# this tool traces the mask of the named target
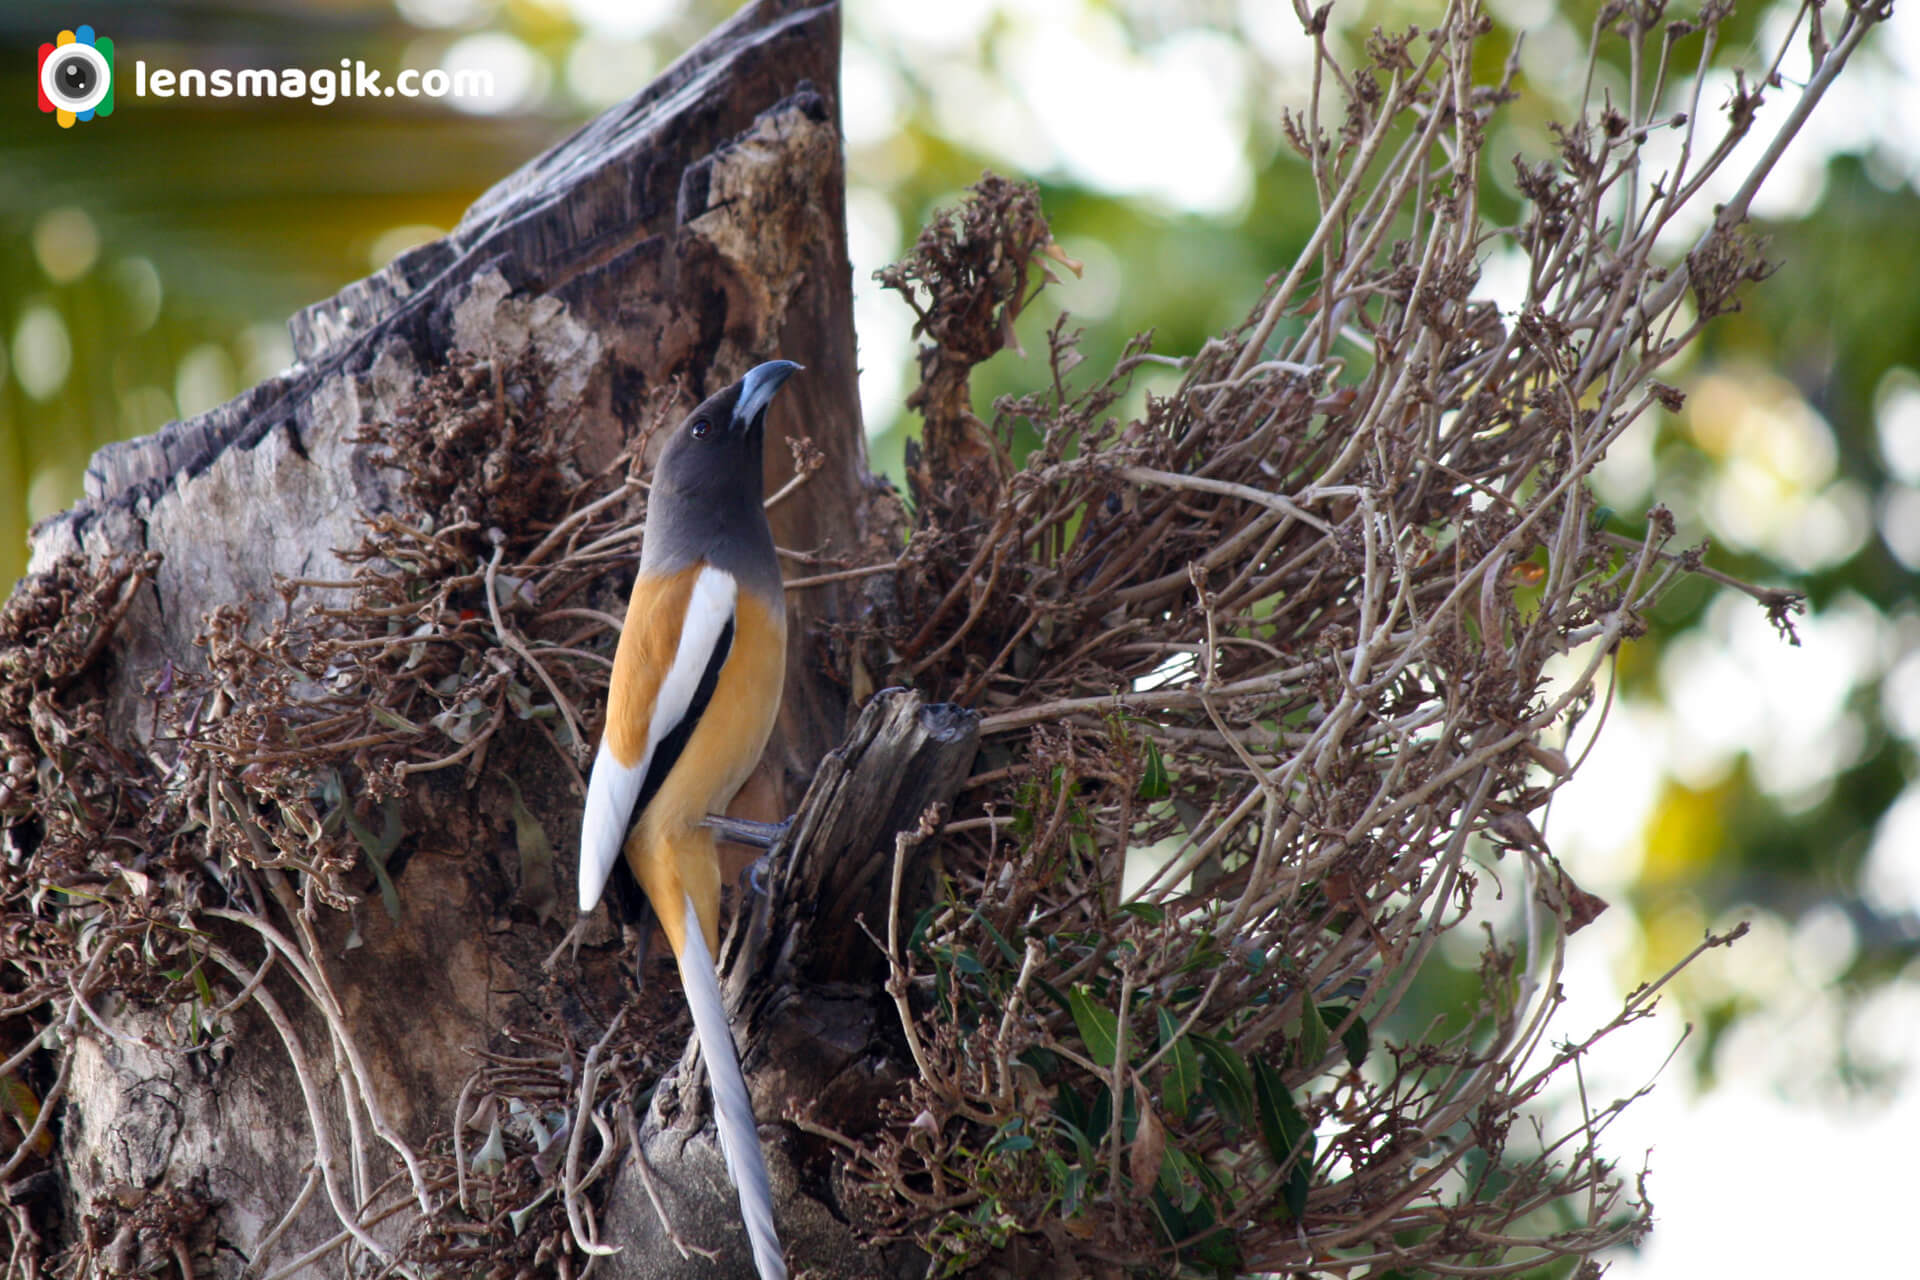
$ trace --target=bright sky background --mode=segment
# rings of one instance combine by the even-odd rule
[[[1746,1277],[1903,1274],[1896,1224],[1912,1211],[1914,1179],[1904,1138],[1920,1131],[1920,974],[1911,973],[1847,1016],[1828,988],[1855,953],[1855,926],[1839,910],[1815,908],[1793,926],[1758,910],[1714,920],[1652,921],[1676,943],[1744,916],[1755,923],[1749,939],[1707,957],[1684,978],[1708,994],[1744,996],[1764,1011],[1741,1022],[1716,1056],[1717,1087],[1697,1096],[1682,1057],[1612,1131],[1609,1150],[1629,1168],[1649,1158],[1658,1224],[1642,1254],[1620,1254],[1610,1275],[1625,1280],[1716,1274]],[[1713,604],[1706,628],[1665,651],[1659,677],[1665,704],[1619,704],[1585,768],[1557,799],[1546,831],[1585,887],[1612,897],[1643,873],[1650,809],[1668,778],[1698,789],[1717,784],[1743,753],[1759,784],[1789,809],[1815,802],[1864,744],[1861,724],[1845,704],[1865,683],[1882,677],[1885,719],[1912,745],[1920,745],[1920,613],[1910,601],[1889,616],[1860,598],[1841,598],[1802,626],[1802,648],[1782,645],[1754,603],[1730,592]],[[1696,500],[1715,542],[1761,551],[1802,572],[1842,560],[1877,532],[1910,568],[1920,569],[1920,378],[1900,370],[1882,385],[1875,427],[1891,483],[1879,502],[1837,477],[1834,432],[1780,377],[1757,369],[1693,383],[1689,423],[1700,446],[1723,462]],[[1920,137],[1908,126],[1920,104],[1920,22],[1906,5],[1879,35],[1880,62],[1844,76],[1765,188],[1757,212],[1790,219],[1816,204],[1828,156],[1874,144],[1885,182],[1920,180]],[[1600,1023],[1613,1011],[1608,991],[1655,975],[1622,966],[1649,946],[1627,913],[1612,912],[1574,942],[1567,1028]],[[1866,877],[1881,913],[1910,921],[1920,909],[1920,788],[1912,787],[1879,826]],[[1682,1035],[1682,1021],[1672,1009],[1622,1035],[1588,1072],[1599,1097],[1618,1096],[1644,1080]],[[1596,486],[1622,510],[1644,501],[1651,468],[1647,439],[1628,439]],[[1842,1045],[1859,1063],[1905,1075],[1890,1099],[1846,1095],[1827,1074]],[[1774,94],[1766,111],[1778,119],[1787,98]]]

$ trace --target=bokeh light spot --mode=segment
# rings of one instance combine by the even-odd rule
[[[1904,484],[1920,486],[1920,375],[1905,367],[1896,367],[1884,375],[1876,391],[1875,422],[1879,453],[1889,471]]]
[[[683,6],[674,0],[567,0],[566,7],[582,25],[593,31],[634,40],[649,35],[680,12]]]
[[[60,312],[51,305],[43,302],[29,305],[22,314],[16,327],[12,345],[13,369],[16,380],[29,398],[44,401],[58,393],[65,384],[71,370],[73,350],[68,328]]]
[[[112,269],[112,277],[123,307],[122,316],[128,332],[135,334],[144,333],[158,321],[164,298],[163,282],[154,264],[144,257],[132,257],[117,262]]]
[[[478,115],[501,115],[537,106],[551,79],[546,62],[518,38],[502,32],[482,32],[461,38],[450,45],[440,60],[440,68],[458,81],[462,73],[480,72],[491,76],[491,94],[451,94],[439,101],[463,112]]]
[[[239,392],[238,374],[234,361],[223,345],[204,343],[190,351],[179,363],[175,384],[175,397],[182,418],[190,418],[226,402]]]
[[[567,87],[574,97],[597,111],[623,101],[645,87],[658,69],[659,58],[648,42],[589,33],[576,40],[567,56],[564,74]]]
[[[34,251],[41,268],[57,284],[69,283],[83,276],[93,265],[99,255],[100,239],[92,218],[82,208],[64,207],[48,211],[36,221],[33,232]]]
[[[429,28],[448,28],[474,25],[490,17],[497,8],[497,0],[395,0],[395,7],[401,17],[416,27]]]

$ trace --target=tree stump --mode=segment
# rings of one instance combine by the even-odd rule
[[[157,555],[89,675],[108,739],[169,780],[182,751],[160,706],[171,688],[206,669],[215,610],[238,609],[226,642],[245,647],[299,607],[355,608],[356,546],[385,518],[430,541],[463,513],[406,514],[407,481],[383,447],[391,423],[436,412],[446,369],[462,369],[502,416],[531,394],[546,422],[566,424],[576,478],[600,474],[639,438],[651,411],[683,410],[760,360],[780,356],[806,366],[772,410],[765,482],[770,493],[813,468],[771,515],[777,542],[805,563],[866,563],[892,544],[898,504],[868,472],[858,404],[837,97],[838,7],[764,0],[749,6],[647,88],[489,190],[451,233],[293,318],[297,365],[212,412],[98,454],[81,504],[35,531],[33,570],[43,578],[141,551]],[[593,925],[579,965],[553,953],[565,930],[580,797],[566,767],[500,746],[406,786],[404,818],[372,835],[375,789],[339,802],[372,863],[342,872],[358,899],[332,910],[278,863],[240,877],[208,860],[205,884],[103,845],[78,879],[200,935],[218,1023],[194,1048],[181,1048],[177,1009],[82,983],[48,1038],[64,1091],[48,1247],[78,1249],[92,1268],[190,1265],[193,1275],[344,1274],[343,1246],[429,1274],[553,1275],[568,1246],[558,1237],[458,1264],[463,1240],[488,1241],[486,1211],[454,1211],[491,1123],[527,1121],[466,1103],[477,1061],[538,1060],[570,1074],[632,993],[617,937]],[[860,707],[847,655],[822,624],[866,608],[873,579],[826,583],[791,594],[788,692],[768,758],[736,809],[765,820],[789,813],[824,756],[828,761],[748,920],[729,936],[730,992],[793,1261],[856,1275],[852,1238],[832,1194],[831,1155],[779,1122],[793,1107],[848,1130],[869,1123],[888,1064],[884,960],[856,924],[885,925],[897,831],[948,799],[972,762],[974,719],[896,691],[870,703],[843,750],[827,756]],[[731,1191],[696,1091],[657,1089],[638,1135],[674,1230],[719,1260],[676,1252],[633,1164],[575,1201],[600,1201],[598,1227],[573,1226],[620,1246],[598,1275],[752,1274]],[[216,827],[266,837],[239,799],[215,789],[182,802],[215,848]],[[628,553],[575,606],[618,612],[632,572]],[[642,996],[658,1033],[678,1037],[678,990],[655,983]],[[506,1033],[544,1019],[561,1030],[532,1050]],[[591,1109],[618,1135],[633,1091]],[[552,846],[547,883],[533,884],[535,834]],[[497,553],[484,572],[487,613],[500,598]],[[592,742],[596,705],[580,739],[553,733],[556,753]],[[505,645],[488,658],[538,691]],[[551,1179],[565,1141],[556,1139],[538,1175]],[[629,1075],[649,1062],[638,1049],[620,1060]],[[542,1134],[565,1107],[532,1118]]]

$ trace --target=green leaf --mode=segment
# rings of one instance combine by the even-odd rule
[[[1212,971],[1229,962],[1226,954],[1213,940],[1211,934],[1205,934],[1193,943],[1192,949],[1180,965],[1180,973],[1204,973],[1211,976]]]
[[[209,1008],[217,1007],[213,990],[200,964],[196,963],[191,973],[196,993],[200,1001]]]
[[[358,818],[347,801],[345,819],[351,833],[362,848],[374,873],[385,909],[393,921],[400,921],[402,914],[400,898],[387,869],[387,861],[406,833],[398,797],[390,797],[381,804],[382,830],[377,838]]]
[[[1184,1121],[1187,1117],[1191,1100],[1200,1085],[1198,1056],[1191,1043],[1184,1037],[1178,1036],[1178,1022],[1164,1007],[1156,1011],[1161,1049],[1166,1050],[1163,1060],[1165,1067],[1162,1104],[1167,1113],[1176,1120]]]
[[[1364,1018],[1355,1016],[1340,1034],[1349,1066],[1356,1069],[1362,1065],[1370,1051],[1370,1030]],[[1349,1006],[1330,1005],[1319,1008],[1322,1021],[1329,1027],[1341,1026],[1353,1011]]]
[[[1016,1060],[1029,1067],[1044,1081],[1054,1076],[1060,1069],[1060,1060],[1056,1054],[1042,1046],[1033,1045],[1016,1055]]]
[[[1324,1059],[1328,1050],[1330,1038],[1327,1024],[1323,1021],[1319,1009],[1312,1000],[1303,998],[1301,1002],[1298,1045],[1298,1062],[1302,1069],[1314,1071]]]
[[[1163,1189],[1156,1187],[1148,1200],[1162,1239],[1169,1245],[1176,1245],[1190,1234],[1187,1229],[1187,1215]]]
[[[1076,985],[1067,994],[1070,1010],[1090,1057],[1101,1067],[1112,1067],[1117,1049],[1118,1022],[1113,1012],[1095,1002],[1085,986]]]
[[[1036,812],[1040,799],[1038,786],[1030,782],[1021,785],[1015,792],[1012,829],[1014,836],[1023,838],[1030,835],[1036,827]]]
[[[1246,1269],[1244,1257],[1239,1249],[1237,1240],[1233,1233],[1223,1230],[1215,1230],[1206,1235],[1193,1247],[1192,1252],[1196,1260],[1213,1268],[1217,1275],[1230,1277],[1242,1274]]]
[[[1234,1086],[1251,1100],[1253,1078],[1245,1058],[1234,1048],[1221,1038],[1193,1031],[1189,1036],[1196,1048],[1218,1077]]]
[[[1295,1166],[1291,1172],[1284,1192],[1285,1204],[1291,1216],[1296,1222],[1305,1216],[1311,1183],[1310,1175],[1304,1162]]]
[[[1070,1217],[1076,1215],[1085,1199],[1089,1178],[1087,1167],[1085,1164],[1070,1168],[1067,1172],[1062,1197],[1062,1208],[1064,1215]]]
[[[1093,863],[1096,859],[1097,847],[1091,834],[1082,830],[1071,830],[1068,839],[1069,847],[1076,855],[1080,863]]]
[[[1195,1032],[1188,1037],[1204,1062],[1203,1086],[1225,1119],[1238,1128],[1245,1126],[1253,1114],[1252,1076],[1243,1057],[1227,1043],[1215,1037]]]
[[[929,953],[936,962],[956,970],[969,977],[978,977],[985,973],[984,967],[970,951],[944,946],[930,948]]]
[[[911,953],[919,949],[924,941],[927,929],[938,911],[938,906],[929,906],[919,913],[908,935],[905,945],[906,950]]]
[[[1095,1160],[1095,1150],[1088,1133],[1089,1126],[1085,1121],[1092,1111],[1076,1091],[1063,1087],[1060,1092],[1057,1125],[1074,1144],[1077,1166],[1083,1170],[1092,1166]]]
[[[1303,1138],[1309,1136],[1309,1130],[1280,1074],[1262,1059],[1255,1058],[1252,1063],[1255,1093],[1263,1137],[1275,1162],[1285,1162]]]
[[[1062,1216],[1071,1217],[1077,1209],[1085,1188],[1086,1178],[1084,1170],[1071,1166],[1054,1150],[1043,1150],[1042,1157],[1054,1194],[1059,1198]]]
[[[1094,1093],[1090,1103],[1086,1133],[1094,1142],[1103,1142],[1114,1123],[1111,1089],[1101,1088]],[[1090,1159],[1087,1168],[1095,1168],[1094,1163]]]
[[[389,709],[376,704],[368,704],[366,709],[378,721],[390,728],[415,734],[423,734],[425,730],[410,720]]]
[[[1210,1204],[1203,1198],[1185,1210],[1162,1188],[1156,1187],[1148,1202],[1163,1238],[1169,1245],[1176,1246],[1184,1259],[1196,1263],[1220,1276],[1229,1277],[1244,1273],[1246,1269],[1233,1232],[1221,1228]]]
[[[981,912],[976,909],[970,909],[973,916],[993,941],[1008,965],[1016,969],[1021,965],[1021,955]]]
[[[1058,987],[1044,979],[1036,977],[1033,981],[1036,987],[1064,1012],[1071,1014],[1072,1008],[1070,1000]]]
[[[1276,1163],[1284,1167],[1293,1160],[1284,1194],[1288,1212],[1296,1221],[1304,1215],[1310,1183],[1310,1168],[1314,1144],[1312,1133],[1296,1106],[1279,1073],[1263,1060],[1256,1058],[1253,1062],[1254,1083],[1263,1140]]]
[[[519,680],[509,681],[507,688],[507,699],[509,706],[522,721],[531,717],[533,710],[531,689]]]
[[[1191,1171],[1199,1180],[1204,1191],[1214,1197],[1216,1202],[1225,1203],[1232,1199],[1232,1194],[1226,1178],[1203,1159],[1192,1157],[1190,1165]]]
[[[1157,801],[1169,797],[1172,791],[1169,774],[1162,756],[1154,741],[1150,738],[1143,738],[1145,752],[1145,765],[1137,791],[1137,798],[1146,801]]]
[[[1118,907],[1116,914],[1121,916],[1137,918],[1148,924],[1157,926],[1163,924],[1165,919],[1165,909],[1155,904],[1140,902],[1131,902]]]
[[[1168,1145],[1163,1152],[1157,1187],[1185,1214],[1191,1214],[1200,1202],[1203,1184],[1194,1167],[1195,1160],[1175,1146]]]

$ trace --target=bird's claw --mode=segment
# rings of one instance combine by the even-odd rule
[[[771,849],[786,833],[793,823],[791,817],[779,823],[764,823],[718,815],[708,815],[704,824],[721,838],[733,843],[761,849]]]

